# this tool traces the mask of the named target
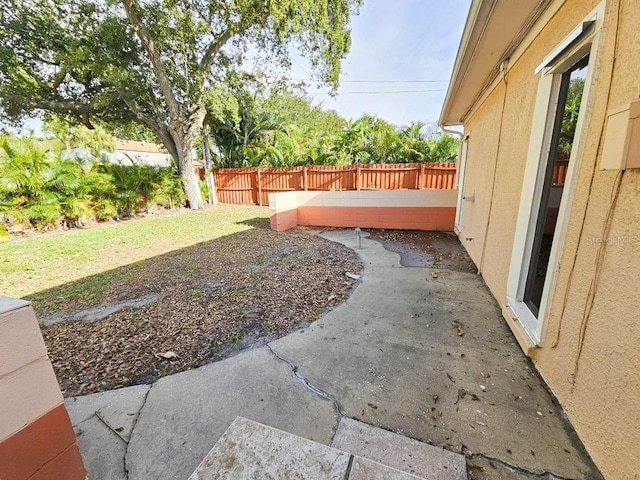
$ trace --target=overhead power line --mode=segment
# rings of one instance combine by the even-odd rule
[[[353,115],[343,104],[339,102],[335,95],[332,99],[336,105],[337,105],[343,109],[349,116],[353,116]],[[296,57],[292,57],[293,61],[300,67],[305,74],[310,76],[310,73],[294,58]]]
[[[402,83],[448,83],[450,80],[342,80],[341,78],[340,83],[381,83],[385,84],[387,83],[391,84]],[[308,78],[292,78],[291,80],[295,81],[299,81],[321,83],[325,83],[321,80],[314,79]]]
[[[384,91],[359,91],[339,92],[338,96],[339,95],[360,94],[364,95],[367,94],[371,95],[380,94],[389,94],[412,93],[442,92],[446,91],[446,89],[426,89],[424,90],[406,90]],[[332,92],[309,92],[308,95],[332,95]]]

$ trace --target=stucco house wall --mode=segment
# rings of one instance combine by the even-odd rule
[[[546,330],[538,349],[527,344],[520,326],[505,315],[507,322],[564,408],[593,459],[607,478],[639,478],[637,461],[640,451],[640,169],[617,171],[599,169],[607,111],[640,97],[640,43],[637,30],[640,23],[640,3],[636,0],[607,0],[597,57],[588,67],[595,70],[586,109],[584,131],[575,175],[574,196],[569,205],[569,221],[560,257],[560,265]],[[554,46],[563,40],[600,2],[596,0],[565,0],[561,5],[526,50],[507,70],[494,88],[474,109],[464,123],[465,135],[469,135],[464,194],[475,197],[474,202],[464,202],[459,236],[498,301],[505,307],[508,277],[539,77],[533,71]],[[613,206],[611,197],[619,181],[619,193]],[[606,231],[607,217],[611,223]]]

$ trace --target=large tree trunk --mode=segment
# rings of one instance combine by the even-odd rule
[[[200,188],[198,179],[195,173],[193,158],[193,140],[185,138],[177,145],[178,161],[178,165],[179,171],[183,179],[183,186],[189,202],[190,209],[204,209],[205,207]]]

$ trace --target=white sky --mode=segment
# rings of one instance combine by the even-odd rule
[[[352,46],[349,55],[343,62],[342,82],[335,100],[324,93],[328,89],[318,89],[311,81],[308,93],[326,108],[336,109],[345,118],[356,118],[365,113],[374,114],[400,126],[415,120],[437,122],[471,0],[365,0],[359,15],[352,18]],[[308,79],[310,68],[306,60],[294,54],[291,77],[295,79]],[[25,122],[24,134],[30,129],[40,134],[41,123],[37,120]],[[407,90],[433,90],[425,92],[350,94],[348,92],[394,92]],[[355,80],[378,81],[374,83],[350,83]],[[393,83],[381,83],[380,81],[393,81]],[[429,81],[419,83],[407,81]]]

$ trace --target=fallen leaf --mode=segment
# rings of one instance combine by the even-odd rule
[[[435,271],[431,272],[432,279],[433,278],[438,278],[438,272],[436,271]]]
[[[118,427],[114,429],[116,432],[120,432],[124,430],[124,427]]]
[[[171,351],[167,351],[162,353],[157,353],[155,354],[156,358],[160,358],[169,359],[177,358],[178,356],[175,352]]]
[[[457,321],[453,321],[455,322],[452,322],[452,326],[456,327],[458,336],[463,336],[465,332],[464,327],[464,325]]]
[[[377,405],[370,403],[368,403],[368,406],[373,409],[377,409],[378,407]]]
[[[459,388],[457,398],[453,405],[458,404],[458,402],[467,395],[471,397],[473,401],[478,401],[481,399],[474,393],[470,392],[463,388]]]

